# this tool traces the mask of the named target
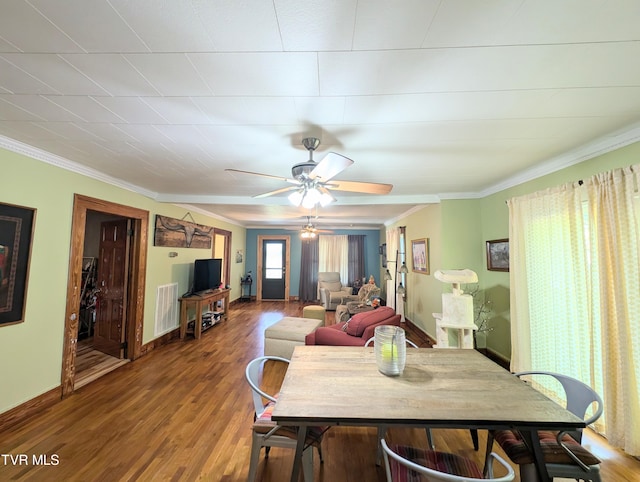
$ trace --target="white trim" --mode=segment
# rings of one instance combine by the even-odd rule
[[[145,189],[138,186],[105,174],[96,170],[82,165],[62,157],[28,145],[18,141],[0,135],[0,147],[5,149],[55,166],[93,179],[143,195],[152,199],[156,199],[157,193]]]

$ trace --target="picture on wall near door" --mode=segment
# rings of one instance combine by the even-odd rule
[[[423,274],[429,274],[429,238],[424,239],[411,240],[412,250],[412,271]]]
[[[17,323],[24,321],[24,312],[27,289],[30,257],[36,209],[0,203],[0,326]]]

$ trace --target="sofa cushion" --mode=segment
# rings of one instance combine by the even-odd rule
[[[374,310],[360,313],[353,316],[348,322],[346,333],[352,336],[361,337],[368,326],[378,323],[395,315],[395,311],[389,307],[380,307]]]

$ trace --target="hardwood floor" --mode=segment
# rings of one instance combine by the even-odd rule
[[[78,389],[123,365],[130,362],[128,359],[119,359],[94,349],[91,337],[90,338],[78,342],[75,365],[76,369],[75,388]]]
[[[244,379],[244,369],[247,362],[263,353],[263,330],[286,315],[301,316],[303,304],[272,302],[236,303],[230,311],[229,319],[204,333],[200,340],[175,341],[133,362],[122,366],[76,391],[72,396],[0,435],[0,454],[10,454],[15,462],[7,456],[0,458],[0,481],[41,481],[245,481],[248,473],[253,408],[249,389]],[[384,481],[384,470],[375,466],[376,432],[375,428],[334,427],[326,434],[323,444],[325,463],[315,463],[316,480],[325,482]],[[589,431],[586,442],[602,461],[602,481],[640,481],[640,462],[609,447],[603,439]],[[485,435],[480,431],[480,452],[473,452],[468,430],[433,430],[435,442],[439,449],[462,453],[479,461],[483,459]],[[274,448],[266,462],[262,455],[257,480],[279,482],[288,480],[294,451]],[[389,435],[392,440],[423,445],[427,444],[423,429],[392,430]],[[278,386],[285,369],[274,364],[265,369],[265,386]],[[327,314],[327,321],[332,323],[332,312]]]

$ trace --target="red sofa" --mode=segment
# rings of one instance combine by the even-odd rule
[[[325,327],[320,327],[305,337],[305,345],[354,346],[364,346],[367,340],[374,336],[375,327],[381,325],[400,325],[401,315],[396,315],[393,309],[384,305],[374,310],[356,314],[347,322],[342,322]]]

